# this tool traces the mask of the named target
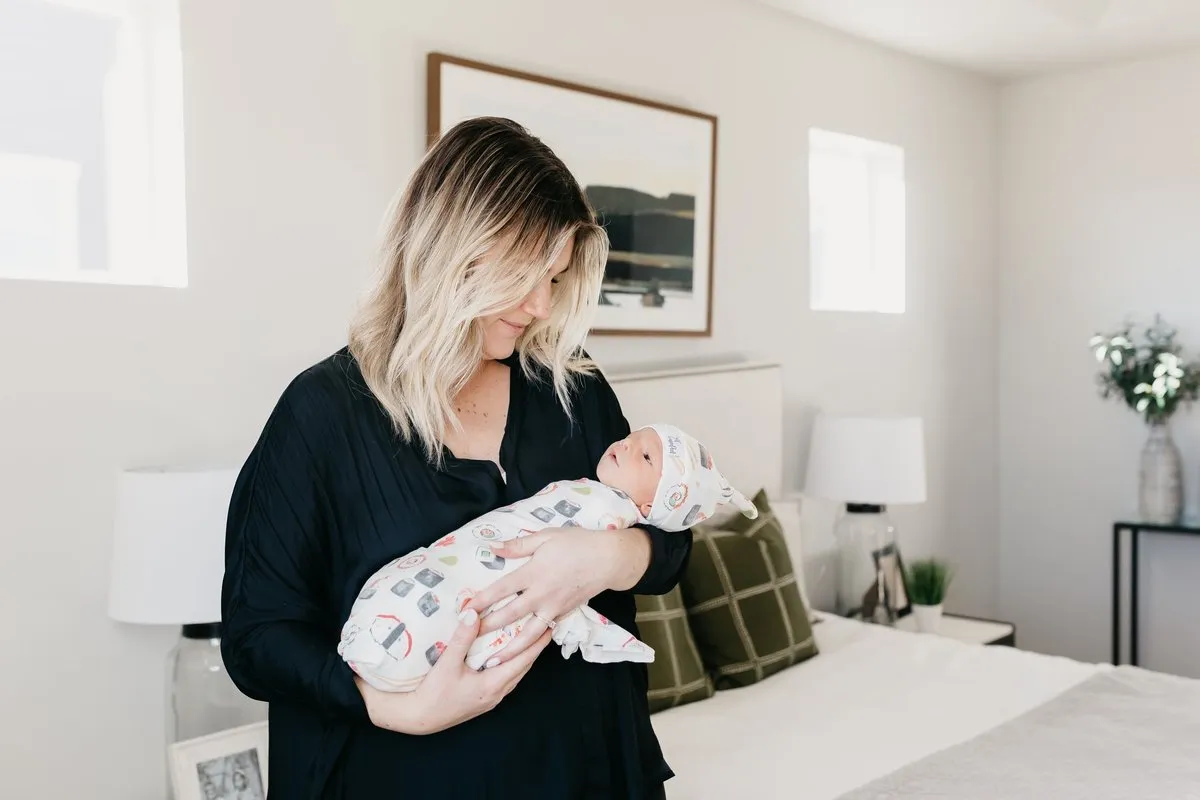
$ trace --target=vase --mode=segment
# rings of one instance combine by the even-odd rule
[[[884,505],[849,503],[835,524],[834,533],[837,550],[836,612],[840,615],[872,623],[892,624],[896,618],[899,599],[891,588],[899,578],[897,569],[895,529]]]
[[[918,631],[925,633],[936,633],[943,613],[943,605],[924,605],[912,604],[912,610]]]
[[[1184,504],[1182,477],[1182,461],[1180,452],[1172,437],[1169,425],[1164,422],[1151,425],[1148,437],[1142,451],[1139,480],[1139,513],[1142,521],[1157,524],[1177,524],[1181,518]]]

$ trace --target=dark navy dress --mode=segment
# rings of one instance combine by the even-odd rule
[[[527,496],[555,480],[595,476],[594,467],[607,445],[629,431],[611,387],[601,376],[585,380],[576,395],[573,424],[560,407],[549,382],[524,378],[514,358],[509,359],[511,382],[509,414],[500,451],[506,482],[493,462],[449,458],[441,471],[424,460],[419,445],[404,445],[367,388],[355,361],[345,348],[302,373],[284,391],[238,477],[229,513],[223,593],[223,654],[231,677],[245,694],[270,703],[270,795],[280,799],[379,800],[383,798],[620,798],[624,800],[663,797],[663,782],[671,776],[648,717],[644,664],[588,664],[577,655],[565,660],[552,642],[512,693],[491,711],[434,735],[408,736],[373,727],[349,669],[335,652],[340,629],[362,584],[378,567],[492,509]],[[631,592],[602,592],[590,604],[636,635],[634,594],[664,593],[674,586],[693,545],[691,534],[650,530],[652,557],[647,573]]]

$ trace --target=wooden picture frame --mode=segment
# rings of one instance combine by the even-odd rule
[[[546,143],[564,162],[587,192],[609,234],[611,247],[599,309],[591,331],[592,335],[712,336],[715,228],[717,117],[706,113],[633,96],[434,52],[427,54],[427,90],[426,129],[428,146],[460,120],[480,115],[512,118]]]

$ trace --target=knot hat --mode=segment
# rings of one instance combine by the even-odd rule
[[[710,452],[697,440],[673,425],[665,424],[646,425],[658,434],[663,447],[662,472],[650,513],[643,521],[664,530],[679,531],[711,517],[720,505],[731,504],[749,518],[754,519],[759,515],[756,507],[740,492],[731,486],[717,468]]]

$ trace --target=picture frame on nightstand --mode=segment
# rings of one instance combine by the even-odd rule
[[[172,744],[168,750],[172,789],[174,800],[207,800],[211,798],[237,798],[241,800],[266,800],[268,785],[268,723],[264,721],[234,728]]]
[[[911,614],[911,604],[908,594],[903,562],[898,545],[894,543],[890,543],[872,552],[872,557],[878,577],[876,582],[882,581],[882,596],[880,600],[897,620]]]

